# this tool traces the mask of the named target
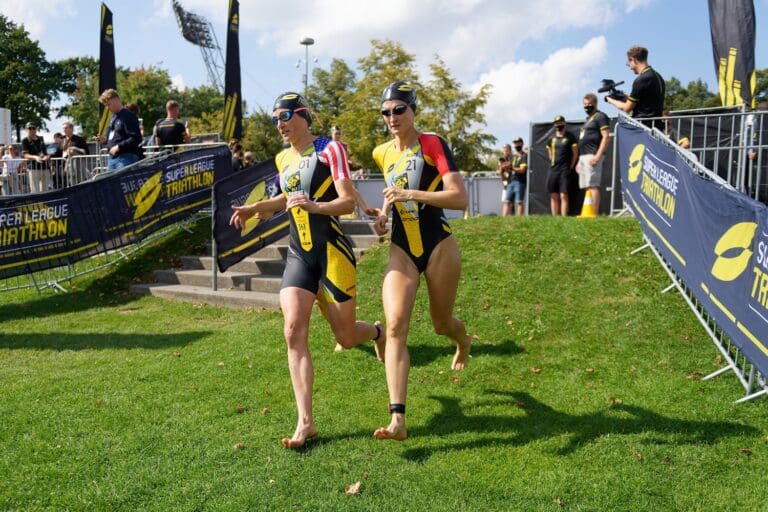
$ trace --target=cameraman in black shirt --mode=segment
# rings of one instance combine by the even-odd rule
[[[637,119],[654,118],[661,118],[663,114],[663,106],[665,95],[665,82],[661,75],[647,64],[648,51],[645,47],[633,46],[627,52],[627,65],[637,76],[633,83],[631,92],[624,101],[608,96],[604,100],[626,113],[632,113],[632,117]],[[646,126],[664,129],[663,123],[661,119],[642,121]]]

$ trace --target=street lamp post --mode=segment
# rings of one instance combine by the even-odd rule
[[[303,76],[304,96],[307,97],[307,89],[309,81],[309,76],[308,78],[309,70],[309,57],[308,53],[309,51],[309,47],[315,43],[314,39],[309,37],[304,37],[300,42],[300,44],[305,46],[305,72]]]

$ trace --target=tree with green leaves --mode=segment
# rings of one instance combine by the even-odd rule
[[[497,138],[482,131],[485,121],[484,107],[487,103],[491,88],[488,84],[482,86],[475,96],[464,90],[456,79],[452,77],[444,62],[437,55],[434,62],[430,67],[432,78],[425,87],[421,107],[424,112],[420,117],[425,129],[437,133],[445,139],[453,154],[457,166],[464,171],[486,170],[484,155],[493,149],[489,146],[496,142]]]
[[[365,168],[373,170],[377,168],[372,158],[372,152],[375,147],[388,139],[388,131],[379,113],[381,95],[385,87],[396,80],[403,80],[411,82],[418,86],[418,77],[415,67],[415,57],[404,50],[399,43],[390,41],[371,40],[372,49],[369,54],[358,61],[362,76],[357,82],[353,91],[345,96],[347,108],[339,115],[338,122],[344,129],[344,138],[350,145],[350,158],[360,163]]]
[[[354,89],[355,85],[355,73],[342,59],[334,58],[330,65],[330,69],[315,68],[313,72],[314,82],[307,87],[308,100],[321,118],[325,127],[336,124],[340,115],[347,107],[347,99]]]
[[[666,81],[666,94],[664,106],[665,110],[671,111],[697,109],[712,107],[716,107],[720,105],[720,97],[715,93],[709,91],[707,83],[700,79],[689,82],[687,86],[683,87],[679,79],[672,77]]]
[[[20,127],[27,122],[33,122],[41,127],[45,127],[45,121],[50,119],[51,104],[57,98],[62,76],[60,68],[46,59],[44,53],[36,41],[31,40],[27,31],[4,16],[0,13],[0,85],[0,106],[11,110],[11,121],[16,126],[17,138],[20,138]]]

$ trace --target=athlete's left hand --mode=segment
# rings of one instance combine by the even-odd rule
[[[407,201],[412,200],[412,195],[410,190],[397,187],[388,187],[383,190],[384,197],[386,201],[390,203],[397,202],[403,202]]]
[[[318,210],[318,206],[316,202],[312,201],[302,194],[298,194],[294,195],[289,195],[287,199],[286,205],[286,209],[289,210],[294,207],[299,207],[306,211],[310,213],[316,213]]]

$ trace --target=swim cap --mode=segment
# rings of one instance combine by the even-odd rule
[[[416,111],[417,101],[415,88],[410,83],[402,81],[396,81],[385,88],[382,94],[381,102],[383,103],[390,100],[398,100],[402,101],[411,107],[414,112]]]
[[[285,92],[278,96],[274,103],[273,110],[281,109],[296,110],[302,108],[307,109],[296,112],[296,114],[305,118],[310,126],[312,124],[311,107],[305,98],[300,94],[293,92]]]

